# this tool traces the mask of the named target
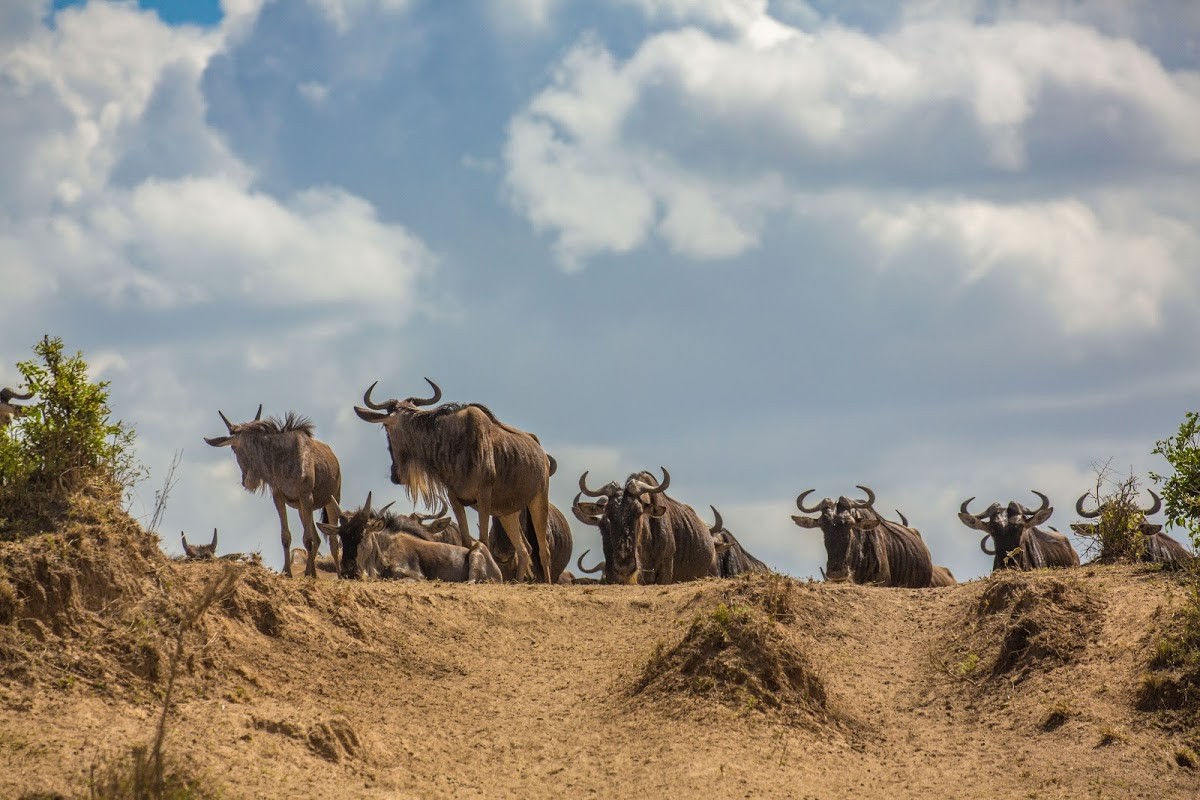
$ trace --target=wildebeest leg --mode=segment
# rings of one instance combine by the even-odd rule
[[[543,579],[547,584],[555,582],[551,579],[550,550],[548,540],[548,493],[540,493],[530,500],[529,511],[537,542],[542,569]]]
[[[340,551],[340,546],[339,537],[335,534],[325,534],[334,563],[335,570],[335,574],[340,580],[341,574]],[[323,522],[328,524],[337,519],[338,507],[335,501],[331,500],[332,501],[323,508]]]
[[[284,563],[283,573],[289,577],[293,577],[292,567],[291,563],[292,559],[291,548],[291,535],[288,526],[286,513],[287,509],[285,501],[283,497],[278,491],[273,491],[272,496],[281,524],[281,541],[283,546],[285,562]]]
[[[525,580],[533,577],[532,572],[531,556],[524,539],[520,512],[518,512],[498,518],[513,547],[517,562],[515,574],[518,580]]]
[[[450,497],[450,504],[454,514],[461,535],[463,546],[470,547],[474,542],[468,526],[465,506],[454,497]]]
[[[316,577],[316,560],[320,540],[313,517],[314,511],[310,499],[302,498],[299,503],[299,508],[303,529],[303,538],[307,554],[305,577]]]

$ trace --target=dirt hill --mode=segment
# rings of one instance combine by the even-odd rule
[[[245,566],[235,590],[187,633],[165,747],[210,793],[225,797],[848,797],[1195,798],[1200,786],[1190,734],[1161,712],[1137,710],[1159,630],[1185,593],[1172,576],[1135,567],[1087,567],[1070,572],[1007,574],[946,589],[900,590],[804,583],[779,576],[656,587],[488,585],[290,580],[253,563]],[[228,565],[169,562],[152,538],[118,515],[99,514],[75,522],[60,534],[0,547],[0,797],[87,796],[89,772],[154,736],[179,621],[191,600]]]

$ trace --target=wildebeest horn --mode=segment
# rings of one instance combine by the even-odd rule
[[[585,512],[579,505],[580,499],[582,493],[577,493],[572,502],[572,510],[577,519],[585,524],[598,527],[601,525],[601,519]]]
[[[811,509],[805,507],[802,500],[808,495],[815,491],[815,489],[808,489],[801,493],[796,499],[796,504],[799,510],[802,512],[810,514],[818,513],[821,511],[820,504]]]
[[[1086,518],[1096,518],[1100,516],[1100,511],[1099,506],[1094,512],[1089,512],[1084,509],[1083,503],[1088,497],[1090,493],[1084,493],[1077,501],[1076,506],[1076,510],[1079,516]]]
[[[990,533],[984,536],[980,541],[980,545],[981,549],[985,554],[993,556],[996,554],[994,550],[989,550],[986,546],[986,542],[991,535]]]
[[[372,493],[373,492],[369,491],[364,505],[362,511],[365,515],[369,515],[371,510],[372,500]]]
[[[670,475],[665,467],[659,466],[663,474],[663,481],[656,487],[648,487],[645,492],[652,494],[662,493],[670,486]]]
[[[722,517],[714,506],[710,504],[710,507],[713,512],[715,520],[714,526],[709,529],[712,534],[718,533],[724,528]]]
[[[256,414],[253,421],[260,421],[263,409],[263,405],[260,403]]]
[[[554,457],[547,453],[546,455],[548,460],[548,475],[552,476],[556,473],[558,464]]]
[[[590,551],[590,549],[585,551],[577,558],[577,567],[582,573],[593,574],[602,571],[605,565],[605,561],[601,561],[597,565],[590,569],[585,567],[583,564],[583,559]]]
[[[218,534],[216,526],[214,527],[213,538],[212,537],[211,547],[215,550],[217,544],[218,538],[217,534]]]
[[[189,546],[186,539],[186,535],[184,531],[181,531],[181,539],[185,554],[188,550]]]
[[[895,509],[896,513],[900,519],[902,525],[908,528],[908,521],[904,514],[898,509]]]
[[[960,513],[978,518],[982,518],[983,515],[977,515],[971,514],[968,509],[969,503],[973,501],[976,498],[973,496],[963,501],[960,507]]]
[[[390,400],[381,404],[372,402],[371,395],[378,382],[378,380],[370,385],[364,394],[363,399],[364,404],[369,408],[373,410],[393,410],[396,404],[396,400]]]
[[[857,485],[856,487],[863,491],[868,496],[866,501],[855,501],[855,508],[872,508],[876,499],[875,493],[868,487],[863,485]]]
[[[218,410],[218,414],[226,426],[229,433],[234,433],[234,426],[223,413],[221,410]]]
[[[394,506],[395,501],[391,501],[383,507],[377,511],[378,515],[383,515],[393,504]]]
[[[586,478],[588,474],[587,470],[580,476],[579,483],[580,493],[590,497],[611,496],[609,491],[607,485],[598,491],[590,490],[586,484]]]
[[[1150,508],[1143,510],[1144,516],[1150,516],[1157,513],[1161,508],[1162,504],[1160,496],[1151,489],[1148,490],[1154,499],[1154,503]]]
[[[32,390],[25,394],[19,394],[14,390],[10,388],[0,389],[0,403],[7,403],[10,399],[26,400],[30,399],[34,396]]]
[[[1023,513],[1030,516],[1034,515],[1050,507],[1048,498],[1046,495],[1036,490],[1031,490],[1031,492],[1038,496],[1042,502],[1040,507],[1031,511],[1022,507]]]
[[[425,378],[432,388],[434,392],[433,396],[429,398],[408,398],[407,402],[415,406],[428,406],[436,403],[442,398],[442,392],[439,386],[430,379]]]

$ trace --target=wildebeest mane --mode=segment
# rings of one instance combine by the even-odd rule
[[[245,434],[276,434],[294,432],[313,437],[315,432],[315,425],[310,418],[293,411],[289,411],[282,420],[274,416],[264,419],[243,423],[238,432]]]

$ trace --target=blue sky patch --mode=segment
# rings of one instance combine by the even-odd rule
[[[155,11],[162,20],[170,25],[193,24],[203,26],[217,26],[224,17],[218,0],[138,0],[137,5],[144,9]],[[85,0],[54,0],[53,7],[55,11],[72,6],[81,6],[86,4]]]

